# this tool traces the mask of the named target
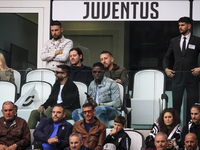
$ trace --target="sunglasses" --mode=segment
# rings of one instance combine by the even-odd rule
[[[58,73],[64,74],[66,72],[56,71],[55,70],[55,74],[60,74]]]
[[[91,72],[95,74],[97,73],[100,74],[98,73],[103,73],[105,71],[93,71]]]
[[[89,110],[87,111],[83,111],[83,114],[90,113],[94,110]]]

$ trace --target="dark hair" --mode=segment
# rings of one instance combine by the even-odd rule
[[[198,109],[200,113],[200,104],[196,104],[192,106],[191,109],[194,108]]]
[[[182,17],[177,21],[180,22],[184,22],[188,24],[192,24],[191,25],[193,24],[193,20],[191,18],[187,17]]]
[[[114,119],[114,122],[122,124],[122,126],[124,126],[126,122],[126,121],[125,117],[124,117],[120,115],[118,116]]]
[[[80,58],[81,62],[85,59],[83,59],[83,54],[81,49],[77,47],[70,49],[69,53],[74,50],[77,51],[77,52],[79,56],[82,55],[82,57],[81,60]]]
[[[103,64],[101,62],[97,62],[93,64],[93,68],[97,66],[102,67],[103,71],[105,69]]]
[[[102,51],[100,55],[103,54],[107,53],[112,57],[114,56],[110,53],[112,52],[107,51],[103,50],[105,51]]]
[[[57,107],[61,107],[63,110],[63,114],[65,111],[64,107],[60,104],[56,104],[53,108]]]
[[[60,26],[61,29],[62,25],[60,22],[56,20],[57,21],[52,21],[51,24],[51,26],[58,25],[56,26]]]
[[[94,109],[94,105],[92,103],[88,102],[84,104],[83,103],[82,108],[88,107],[92,107],[93,111]]]
[[[179,114],[175,109],[171,108],[165,108],[160,115],[158,119],[159,131],[162,132],[163,132],[168,135],[170,134],[176,125],[180,124],[180,118]],[[163,118],[165,113],[167,113],[167,112],[171,113],[173,117],[173,122],[170,129],[168,131],[166,124],[165,126]]]
[[[61,68],[65,73],[66,71],[68,78],[70,76],[71,72],[71,68],[67,65],[57,65],[57,68]]]

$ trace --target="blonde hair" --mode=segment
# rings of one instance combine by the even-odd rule
[[[10,69],[7,67],[4,55],[1,53],[0,54],[0,61],[1,61],[3,65],[3,69],[6,70]]]

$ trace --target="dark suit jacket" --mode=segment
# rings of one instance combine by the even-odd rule
[[[163,66],[164,70],[167,68],[174,70],[176,72],[174,78],[178,78],[180,79],[183,73],[191,80],[193,81],[197,81],[198,83],[198,77],[193,76],[191,73],[191,69],[198,67],[198,57],[200,50],[200,38],[195,36],[191,35],[190,39],[188,43],[187,48],[185,55],[183,55],[181,50],[180,47],[180,42],[181,36],[176,37],[171,40],[169,48],[166,54],[165,55],[163,62]],[[173,61],[174,58],[174,62],[173,67],[174,68],[170,67],[170,62]]]

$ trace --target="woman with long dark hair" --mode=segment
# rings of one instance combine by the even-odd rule
[[[178,150],[179,148],[178,144],[179,145],[181,138],[181,133],[182,129],[180,125],[180,117],[178,113],[175,109],[171,108],[165,108],[160,115],[157,121],[157,122],[154,123],[152,129],[150,133],[147,137],[145,141],[147,148],[146,150],[153,150],[155,149],[154,140],[155,136],[158,132],[162,132],[166,134],[168,138],[168,150],[176,149]]]

